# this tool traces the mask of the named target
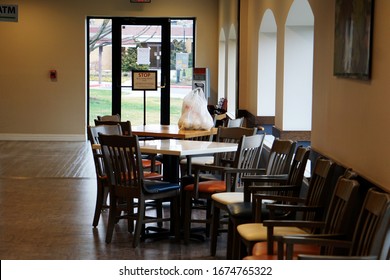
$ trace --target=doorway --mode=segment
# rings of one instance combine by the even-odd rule
[[[180,116],[183,97],[192,89],[192,71],[194,63],[194,31],[195,19],[191,18],[182,19],[162,18],[88,18],[88,26],[88,95],[88,123],[92,125],[95,118],[100,115],[120,114],[123,120],[130,120],[132,125],[153,124],[176,124]],[[134,71],[157,71],[157,90],[147,91],[137,91],[132,89],[132,73]]]

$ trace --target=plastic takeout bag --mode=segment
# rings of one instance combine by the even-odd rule
[[[201,88],[195,88],[184,97],[182,107],[182,113],[178,123],[179,129],[196,130],[207,130],[211,129],[214,125],[212,117],[208,111],[207,106],[207,101],[204,93]]]

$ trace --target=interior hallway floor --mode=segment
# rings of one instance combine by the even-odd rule
[[[127,224],[123,220],[117,226],[110,244],[105,244],[105,237],[108,212],[102,214],[98,227],[93,228],[92,224],[96,195],[96,177],[89,142],[50,142],[0,141],[0,259],[5,260],[103,260],[146,259],[153,260],[162,259],[225,259],[226,237],[223,233],[219,240],[216,258],[209,255],[209,241],[191,240],[190,244],[185,245],[183,241],[177,243],[172,239],[150,240],[141,243],[140,247],[133,249],[131,243],[132,237],[127,231]]]

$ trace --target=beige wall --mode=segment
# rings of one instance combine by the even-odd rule
[[[390,0],[375,0],[372,69],[372,80],[367,82],[349,79],[341,79],[333,76],[333,56],[334,12],[335,0],[309,0],[314,16],[315,21],[313,93],[312,138],[312,147],[322,153],[348,167],[352,167],[362,175],[385,188],[390,190],[390,173],[387,169],[390,165],[390,133],[387,128],[390,124],[390,116],[388,107],[390,103],[389,87],[390,83],[388,69],[390,62],[390,53],[386,50],[390,42],[390,23],[388,19],[390,12]],[[268,8],[273,11],[278,27],[277,96],[276,127],[280,122],[281,116],[283,69],[283,47],[284,25],[288,12],[293,0],[242,0],[241,51],[241,77],[247,77],[241,79],[240,96],[240,109],[246,109],[255,115],[256,104],[255,100],[257,67],[257,54],[258,31],[264,11]]]
[[[26,1],[10,1],[19,6],[19,23],[0,22],[0,36],[1,40],[0,57],[0,99],[0,133],[1,139],[67,139],[72,140],[85,138],[86,121],[86,93],[85,89],[86,51],[85,43],[86,35],[86,16],[123,16],[146,17],[197,17],[197,45],[196,62],[198,67],[210,67],[211,77],[217,77],[217,63],[218,39],[218,1],[201,0],[193,1],[171,0],[153,0],[151,4],[130,4],[130,0],[118,0],[114,1],[98,0],[69,1],[63,0],[54,1],[42,0]],[[49,69],[56,69],[58,73],[58,82],[52,82],[49,78]],[[217,89],[217,80],[212,78],[211,89],[213,94]],[[0,0],[0,4],[11,4],[9,1]]]
[[[212,94],[217,90],[217,72],[218,30],[225,22],[218,21],[218,1],[202,0],[193,1],[173,0],[154,0],[148,5],[131,5],[128,0],[107,1],[103,0],[66,1],[28,0],[12,2],[19,5],[19,23],[0,22],[1,51],[0,56],[0,135],[2,139],[30,135],[54,139],[57,134],[60,139],[74,139],[84,135],[86,110],[85,89],[85,17],[90,15],[133,16],[189,16],[197,18],[197,66],[210,66],[212,81]],[[309,0],[315,19],[312,137],[313,148],[349,167],[353,168],[362,175],[390,190],[390,172],[386,171],[390,163],[390,134],[387,129],[390,123],[389,107],[390,101],[388,66],[390,62],[390,54],[387,49],[390,43],[390,0],[375,0],[372,69],[372,79],[368,82],[334,78],[333,73],[334,0]],[[272,9],[278,26],[277,97],[276,126],[281,115],[283,66],[283,49],[284,23],[293,0],[241,0],[241,18],[240,109],[245,109],[255,114],[257,84],[256,80],[258,32],[263,12],[268,8]],[[47,72],[53,68],[58,70],[58,82],[51,82]],[[9,4],[9,1],[0,0],[0,4]]]

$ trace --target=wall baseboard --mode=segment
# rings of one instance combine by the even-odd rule
[[[86,137],[85,135],[75,134],[1,134],[0,132],[0,141],[74,141],[81,142],[86,141]]]

